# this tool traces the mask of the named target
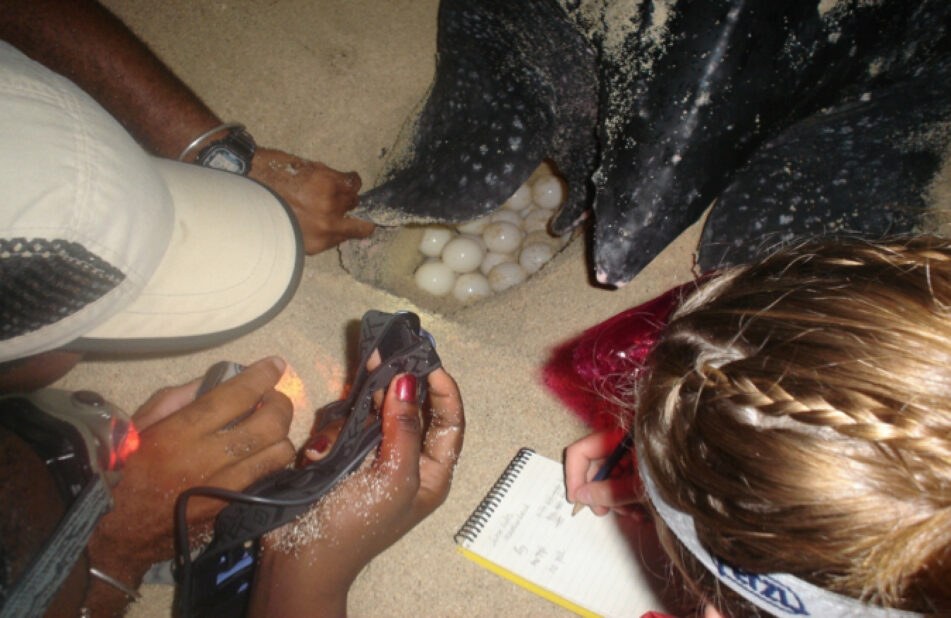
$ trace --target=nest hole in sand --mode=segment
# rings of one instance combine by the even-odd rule
[[[513,290],[531,285],[533,279],[557,263],[578,234],[551,235],[547,225],[563,203],[568,191],[565,182],[551,162],[542,163],[511,197],[490,215],[476,220],[457,224],[409,225],[397,228],[379,228],[367,239],[347,242],[340,246],[341,261],[345,269],[358,280],[409,300],[422,309],[441,314],[451,314],[476,308],[486,302],[504,302],[504,297]]]

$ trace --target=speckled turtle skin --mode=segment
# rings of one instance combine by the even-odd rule
[[[385,226],[413,222],[463,222],[487,215],[498,208],[547,156],[555,160],[569,185],[568,208],[582,212],[590,199],[586,187],[596,161],[597,86],[594,50],[553,0],[483,1],[443,0],[438,13],[437,67],[435,79],[420,113],[405,129],[384,174],[385,180],[363,195],[357,213]]]
[[[926,226],[931,210],[924,193],[940,169],[951,139],[951,36],[951,4],[945,0],[771,0],[642,1],[623,0],[444,0],[440,5],[437,74],[420,113],[404,134],[382,182],[361,197],[360,215],[387,226],[411,222],[459,222],[483,216],[499,206],[545,157],[552,159],[569,184],[570,196],[551,224],[553,233],[564,233],[593,217],[591,259],[599,283],[625,285],[715,201],[703,234],[698,259],[703,269],[745,262],[777,244],[799,238],[843,234],[871,237],[916,232]]]

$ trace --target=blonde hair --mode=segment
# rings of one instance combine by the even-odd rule
[[[735,566],[757,573],[787,572],[825,588],[875,604],[924,612],[951,612],[951,242],[934,238],[918,238],[899,242],[807,244],[779,251],[756,265],[731,270],[707,282],[678,309],[649,358],[650,374],[638,390],[636,422],[638,453],[666,502],[694,518],[699,539],[716,555]],[[662,539],[695,593],[718,603],[725,612],[757,613],[728,591],[719,591],[715,580],[659,525]]]

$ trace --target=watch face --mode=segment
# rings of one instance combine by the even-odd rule
[[[203,154],[201,164],[207,167],[218,169],[242,175],[246,174],[248,168],[247,163],[226,147],[222,145],[213,145],[207,152]]]
[[[195,162],[200,165],[222,170],[241,175],[247,175],[251,169],[252,161],[256,148],[253,138],[242,127],[237,130],[233,130],[221,140],[214,142],[199,152]]]

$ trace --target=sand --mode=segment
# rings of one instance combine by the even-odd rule
[[[95,359],[83,363],[56,386],[64,388],[92,388],[130,412],[160,387],[194,379],[221,358],[247,363],[272,353],[285,357],[303,381],[306,399],[297,408],[291,436],[299,443],[308,433],[314,408],[339,398],[347,375],[348,334],[366,310],[414,310],[436,339],[441,358],[461,386],[468,423],[465,444],[450,495],[443,506],[365,569],[351,591],[349,610],[354,616],[569,616],[566,611],[458,556],[452,537],[519,447],[528,446],[559,460],[563,447],[587,431],[539,382],[539,368],[552,347],[598,321],[652,297],[689,278],[699,228],[695,225],[622,290],[593,287],[580,238],[526,284],[474,307],[446,313],[429,310],[407,299],[356,280],[342,266],[336,249],[309,258],[297,296],[279,316],[258,331],[221,347],[176,357],[129,360]],[[358,170],[368,188],[381,169],[383,150],[391,147],[404,120],[426,91],[434,72],[437,1],[319,0],[193,2],[189,0],[110,0],[106,1],[224,120],[244,122],[259,143],[322,161],[340,170]],[[131,608],[130,616],[167,616],[172,595],[169,587],[145,586],[145,599]]]

